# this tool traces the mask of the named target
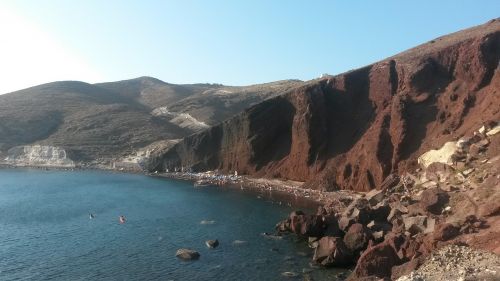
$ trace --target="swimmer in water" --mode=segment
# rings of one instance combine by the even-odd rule
[[[122,215],[121,216],[120,214],[119,219],[120,224],[124,224],[126,222],[126,218]]]

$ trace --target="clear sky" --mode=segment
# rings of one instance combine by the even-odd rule
[[[289,79],[310,80],[324,73],[335,74],[366,65],[442,35],[479,24],[500,16],[500,0],[353,1],[275,0],[228,0],[128,1],[124,0],[46,1],[0,0],[0,94],[39,84],[59,80],[79,80],[89,82],[113,81],[145,76],[152,76],[171,83],[192,83],[203,82],[242,85]]]

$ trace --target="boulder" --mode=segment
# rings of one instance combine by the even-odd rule
[[[328,236],[339,237],[343,235],[343,233],[340,229],[339,225],[339,221],[335,215],[328,215],[323,217],[324,223],[326,224],[326,228],[323,235]]]
[[[315,250],[313,258],[313,261],[324,266],[345,266],[352,265],[354,262],[352,253],[348,249],[341,238],[337,237],[325,236],[320,239],[318,245]]]
[[[338,223],[339,225],[339,229],[344,232],[346,232],[351,225],[355,223],[355,220],[352,218],[346,216],[342,216],[339,221]]]
[[[367,224],[370,220],[370,204],[366,198],[360,198],[353,201],[346,209],[342,214],[341,218],[339,221],[339,226],[341,230],[346,231],[351,221],[358,223]]]
[[[215,240],[207,240],[205,243],[208,248],[217,248],[215,247],[219,246],[219,242],[216,238]]]
[[[275,228],[278,233],[283,233],[291,231],[290,220],[291,219],[287,219],[282,221],[277,224],[276,224]]]
[[[391,208],[389,213],[386,218],[387,221],[391,223],[394,219],[401,218],[403,214],[407,214],[408,212],[408,208],[404,206],[399,202],[396,202],[390,205]]]
[[[434,229],[435,220],[426,216],[403,216],[403,221],[405,226],[405,230],[409,232],[412,236],[413,235],[420,233],[429,233],[435,230]]]
[[[379,278],[386,278],[391,276],[391,271],[392,267],[401,264],[402,262],[397,253],[397,251],[391,243],[387,239],[386,241],[367,249],[360,257],[355,268],[347,280],[360,280],[367,277],[372,276]]]
[[[371,206],[375,206],[376,205],[382,201],[384,197],[384,192],[383,190],[379,190],[373,189],[375,190],[372,190],[365,195],[366,200],[368,200],[368,201]]]
[[[431,164],[435,162],[443,163],[448,164],[453,164],[452,156],[457,152],[458,148],[455,142],[447,142],[439,149],[435,150],[431,150],[423,154],[418,158],[418,162],[422,167],[427,168]]]
[[[319,238],[317,237],[308,237],[308,246],[313,249],[318,247],[319,242]]]
[[[388,205],[383,204],[379,203],[379,204],[372,208],[369,215],[370,216],[370,220],[374,220],[376,222],[383,222],[387,221],[387,217],[388,217],[391,211],[391,207]]]
[[[180,249],[178,249],[176,253],[176,257],[177,257],[184,260],[194,260],[199,259],[200,255],[199,252],[190,249],[182,248]]]
[[[446,241],[452,239],[458,235],[459,235],[460,229],[459,227],[449,223],[444,223],[437,226],[433,234],[433,239],[436,241]]]
[[[325,229],[325,224],[323,220],[323,216],[313,215],[306,215],[301,212],[293,212],[290,216],[290,231],[298,235],[307,237],[311,236],[315,237],[319,237],[323,236]]]
[[[370,230],[362,224],[356,223],[349,227],[349,229],[345,235],[343,241],[347,248],[353,253],[358,253],[366,248],[370,239],[372,239],[372,235]]]
[[[447,193],[438,188],[432,188],[423,191],[421,195],[419,204],[422,209],[431,213],[437,215],[441,214],[442,209],[445,204],[448,203],[449,197]]]

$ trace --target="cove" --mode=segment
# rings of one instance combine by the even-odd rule
[[[48,171],[24,169],[2,169],[0,176],[0,280],[226,280],[290,280],[282,272],[292,272],[297,274],[296,279],[303,280],[306,274],[317,280],[326,280],[336,275],[339,271],[334,269],[315,269],[309,265],[312,252],[305,243],[300,243],[291,236],[280,239],[272,239],[262,236],[262,232],[273,232],[275,224],[289,214],[295,205],[281,204],[268,195],[213,187],[195,188],[188,182],[156,178],[140,175],[92,171]],[[175,257],[176,250],[184,247],[196,250],[202,255],[198,261],[184,262]],[[208,249],[205,245],[205,240],[218,239],[221,245],[215,249]],[[119,224],[118,218],[121,214],[127,218],[126,224]],[[94,219],[89,219],[89,213],[96,214]],[[214,221],[204,225],[201,221]]]

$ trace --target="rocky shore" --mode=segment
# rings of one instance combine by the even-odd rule
[[[347,280],[500,280],[498,263],[500,252],[500,128],[496,122],[489,122],[471,135],[446,144],[441,149],[429,151],[419,158],[420,168],[413,173],[393,174],[387,177],[378,188],[360,196],[331,197],[315,214],[307,214],[301,211],[292,212],[288,218],[277,224],[276,229],[279,235],[294,234],[304,239],[314,251],[312,263],[325,267],[355,267]]]

